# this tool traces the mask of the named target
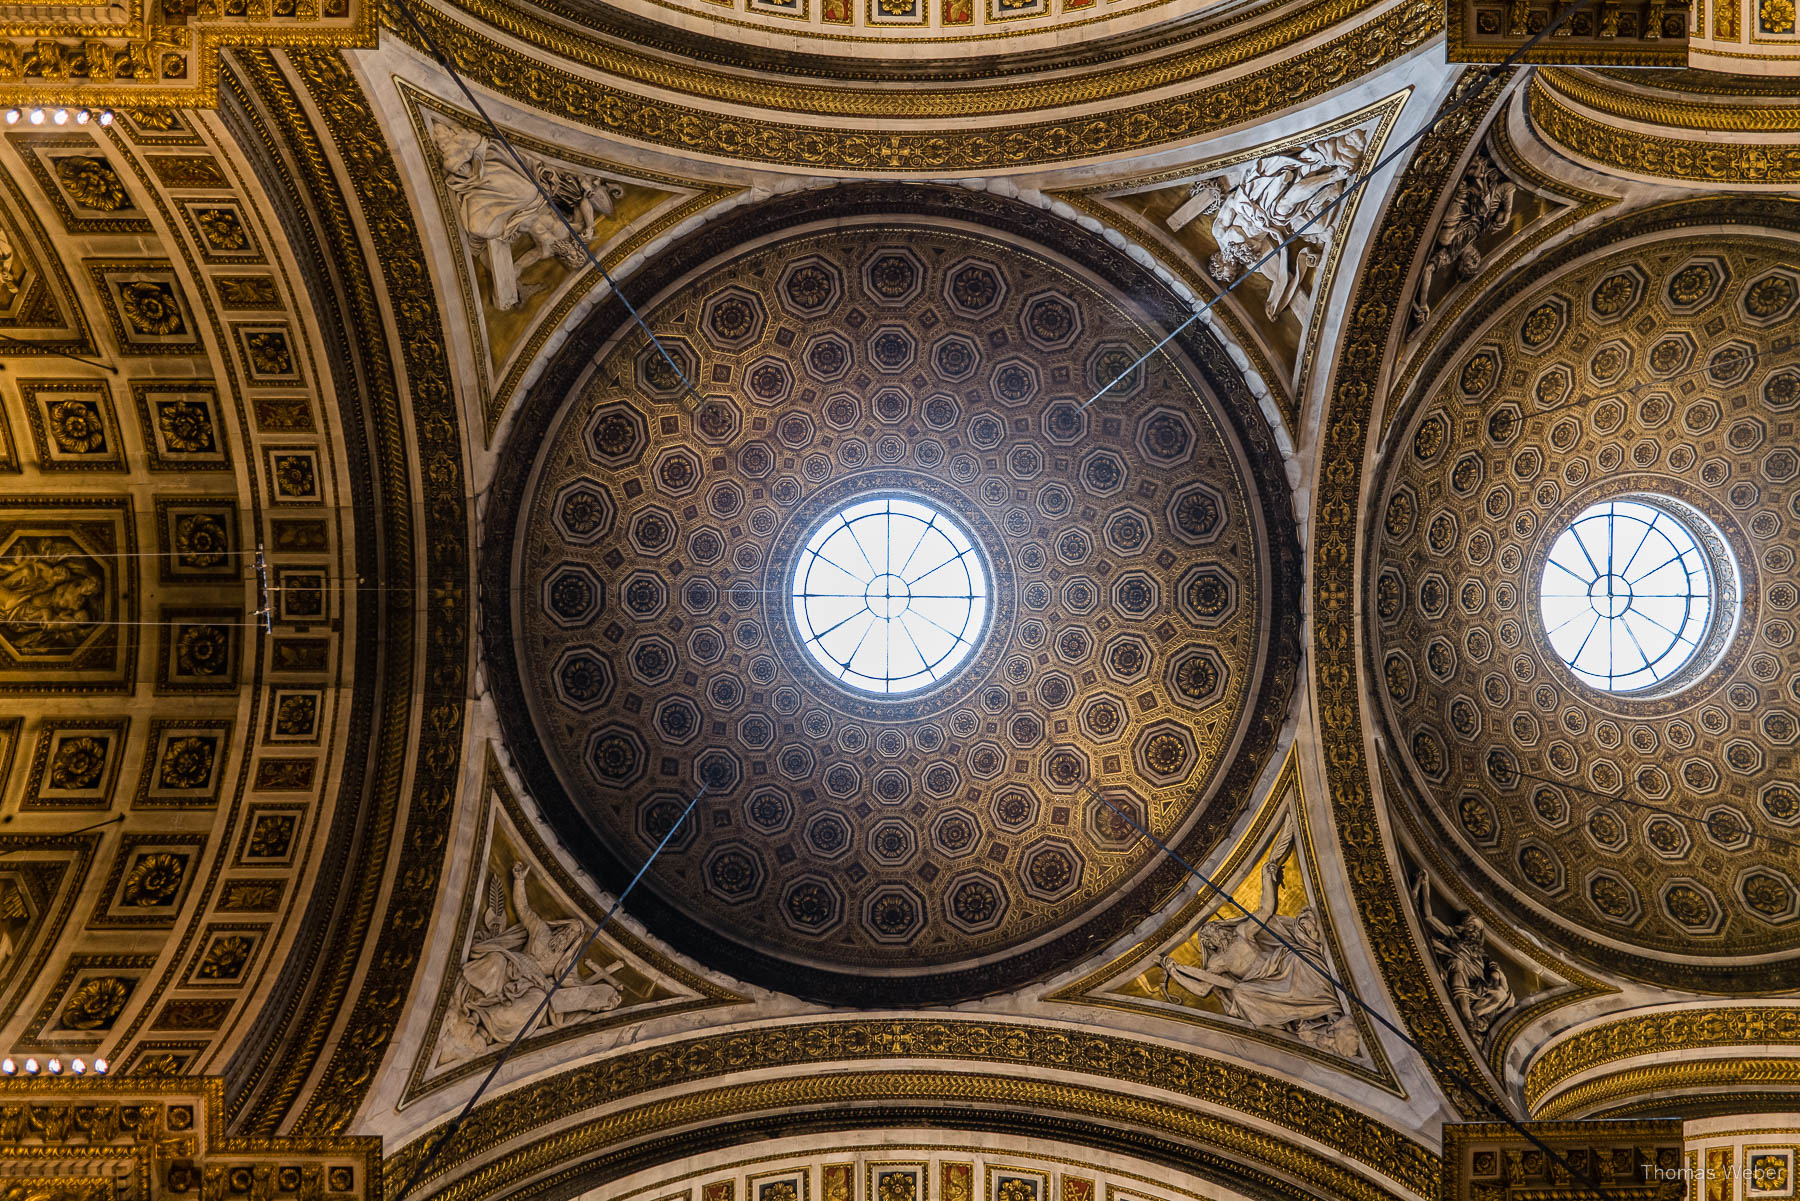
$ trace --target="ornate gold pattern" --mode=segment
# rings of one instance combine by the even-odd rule
[[[1624,1118],[1645,1112],[1668,1112],[1677,1098],[1692,1097],[1703,1100],[1712,1093],[1710,1109],[1725,1112],[1744,1109],[1745,1098],[1756,1093],[1800,1090],[1800,1059],[1772,1057],[1740,1057],[1695,1060],[1685,1058],[1610,1073],[1549,1097],[1537,1116],[1549,1121],[1576,1115]]]
[[[52,8],[57,17],[0,22],[0,105],[135,106],[210,107],[217,101],[218,53],[227,46],[357,47],[374,45],[375,24],[371,0],[132,0],[114,9],[90,2]]]
[[[1763,144],[1727,140],[1687,141],[1609,127],[1564,104],[1540,76],[1530,83],[1529,102],[1531,117],[1545,136],[1577,157],[1631,174],[1715,184],[1800,185],[1800,144],[1792,141]]]
[[[428,8],[418,13],[423,24],[469,78],[517,100],[612,135],[700,154],[778,164],[850,171],[957,172],[1068,161],[1152,146],[1247,122],[1321,94],[1427,41],[1439,27],[1440,9],[1426,0],[1408,0],[1302,56],[1174,99],[1148,102],[1096,116],[1018,124],[999,130],[843,130],[724,115],[636,96],[557,68],[504,55],[492,41]],[[883,92],[882,112],[892,112],[892,92]],[[745,100],[761,108],[763,94]]]
[[[57,1078],[0,1079],[0,1180],[38,1182],[21,1193],[3,1193],[29,1201],[107,1201],[111,1198],[162,1195],[323,1198],[328,1192],[335,1201],[372,1201],[380,1196],[380,1139],[374,1137],[306,1138],[237,1136],[225,1132],[223,1089],[221,1079]]]
[[[1774,104],[1748,103],[1753,97],[1728,92],[1708,97],[1712,102],[1686,99],[1687,90],[1664,90],[1656,86],[1663,81],[1654,77],[1638,88],[1612,74],[1552,68],[1545,68],[1535,76],[1543,85],[1595,115],[1651,125],[1724,133],[1800,133],[1800,103]],[[1708,94],[1697,88],[1694,94]]]
[[[1534,1057],[1524,1076],[1524,1095],[1528,1110],[1537,1114],[1565,1081],[1622,1060],[1666,1053],[1674,1048],[1694,1052],[1731,1047],[1800,1046],[1800,1009],[1789,1007],[1747,1006],[1685,1009],[1631,1016],[1591,1026],[1553,1043]],[[1649,1070],[1660,1070],[1664,1065],[1649,1065]],[[1569,1111],[1557,1098],[1560,1112]],[[1695,1066],[1690,1058],[1681,1067]]]
[[[671,1127],[797,1106],[830,1106],[867,1101],[1000,1105],[1133,1124],[1218,1148],[1293,1174],[1332,1195],[1375,1201],[1393,1194],[1334,1161],[1233,1121],[1208,1116],[1139,1095],[1004,1075],[928,1070],[805,1074],[795,1079],[709,1085],[677,1099],[621,1110],[617,1102],[670,1080],[712,1081],[737,1061],[771,1069],[877,1055],[1077,1066],[1092,1074],[1177,1091],[1322,1139],[1344,1155],[1420,1196],[1432,1189],[1439,1161],[1421,1145],[1335,1102],[1275,1078],[1187,1053],[1113,1038],[997,1023],[861,1021],[772,1028],[742,1035],[718,1036],[646,1052],[628,1052],[509,1093],[480,1105],[424,1178],[445,1182],[434,1195],[442,1201],[481,1197],[513,1180],[602,1155],[608,1147]],[[392,1153],[385,1166],[389,1181],[405,1180],[432,1136],[425,1136]],[[605,1114],[497,1154],[503,1143],[605,1105]]]

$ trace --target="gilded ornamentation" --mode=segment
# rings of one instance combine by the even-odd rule
[[[1530,117],[1549,139],[1577,157],[1631,174],[1713,184],[1800,185],[1800,142],[1754,143],[1722,138],[1703,141],[1690,141],[1625,130],[1604,124],[1564,103],[1541,77],[1533,77],[1529,92]]]
[[[1423,1146],[1349,1107],[1252,1069],[1134,1040],[1003,1023],[904,1020],[775,1027],[705,1038],[656,1050],[624,1052],[495,1098],[480,1106],[424,1177],[443,1201],[471,1201],[497,1186],[593,1156],[619,1141],[693,1122],[718,1122],[755,1114],[891,1101],[989,1107],[1012,1112],[1077,1112],[1112,1129],[1124,1123],[1216,1147],[1228,1155],[1306,1182],[1310,1190],[1352,1201],[1390,1201],[1402,1190],[1429,1194],[1439,1173],[1439,1159]],[[775,1066],[866,1060],[872,1045],[893,1058],[959,1059],[1077,1069],[1117,1081],[1188,1093],[1327,1142],[1335,1151],[1321,1155],[1239,1120],[1113,1088],[1059,1084],[1019,1071],[934,1070],[815,1072],[758,1082],[715,1082],[739,1063]],[[633,1108],[617,1103],[646,1088],[662,1088],[671,1077],[699,1085],[679,1098]],[[389,1173],[403,1179],[434,1134],[429,1134],[395,1151],[389,1160]],[[521,1139],[528,1131],[583,1115],[564,1137]],[[1348,1158],[1397,1183],[1393,1191],[1338,1158]],[[879,1190],[872,1167],[867,1193]]]
[[[72,737],[59,741],[51,761],[47,779],[49,787],[65,791],[85,791],[95,789],[105,775],[111,748],[106,740],[94,737]]]
[[[191,790],[205,787],[212,775],[217,746],[216,740],[207,737],[189,736],[171,739],[164,748],[157,778],[159,788],[179,790]]]
[[[1765,33],[1782,34],[1792,34],[1795,29],[1796,12],[1793,0],[1760,0],[1758,8],[1758,20],[1761,31]]]
[[[1672,1047],[1695,1053],[1725,1048],[1800,1048],[1800,1008],[1755,1005],[1667,1010],[1599,1023],[1556,1041],[1533,1058],[1525,1073],[1524,1094],[1528,1108],[1536,1114],[1569,1080],[1622,1061],[1662,1054]]]
[[[53,159],[56,176],[72,199],[85,207],[111,213],[131,206],[131,199],[121,179],[107,160],[98,156],[76,155]]]
[[[1187,91],[1176,99],[1149,102],[1081,118],[1018,123],[998,134],[984,128],[868,131],[829,125],[784,124],[664,104],[595,81],[499,52],[492,42],[432,11],[419,12],[419,20],[473,80],[529,105],[553,111],[609,134],[700,154],[798,166],[830,166],[843,170],[943,173],[988,170],[1088,158],[1184,139],[1254,119],[1324,93],[1428,41],[1442,26],[1438,4],[1410,0],[1299,56],[1210,87]],[[894,91],[885,89],[879,111],[891,114]],[[740,99],[760,106],[768,101],[762,92]]]
[[[915,1201],[917,1186],[916,1176],[910,1172],[895,1171],[880,1174],[877,1179],[877,1194],[879,1201]]]
[[[61,1015],[60,1022],[66,1028],[80,1030],[94,1030],[109,1029],[122,1012],[131,995],[133,983],[129,978],[114,976],[96,976],[85,981],[70,994]]]
[[[217,446],[211,412],[206,405],[197,401],[180,400],[156,404],[157,426],[169,450],[187,454],[203,454],[215,451]]]
[[[195,976],[199,979],[224,982],[239,979],[247,965],[254,945],[249,937],[241,935],[227,935],[215,939],[209,947],[195,970]]]
[[[106,430],[98,405],[90,400],[69,399],[50,402],[47,411],[47,423],[50,435],[64,453],[74,455],[88,455],[105,452],[107,448]]]
[[[230,534],[223,518],[215,513],[203,512],[182,514],[176,517],[174,527],[174,550],[183,567],[199,570],[210,570],[225,566],[231,550]]]
[[[137,335],[160,337],[179,335],[188,331],[172,285],[158,281],[126,281],[119,286],[119,299],[122,315]]]
[[[197,208],[194,213],[196,221],[205,239],[214,251],[239,251],[247,249],[250,245],[249,235],[235,211],[229,208],[215,207]]]
[[[183,857],[164,852],[143,855],[126,871],[120,895],[121,903],[129,907],[158,908],[170,905],[179,894],[186,870],[187,861]]]

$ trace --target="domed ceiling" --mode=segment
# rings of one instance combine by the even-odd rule
[[[1175,357],[1158,356],[1091,408],[1084,402],[1156,339],[1129,302],[1071,261],[988,231],[896,216],[792,231],[705,264],[650,307],[650,321],[682,372],[706,394],[696,401],[645,336],[627,326],[538,431],[527,422],[511,438],[520,503],[500,503],[488,554],[510,558],[509,614],[490,611],[490,650],[515,652],[520,706],[507,706],[537,797],[604,872],[641,864],[699,790],[706,793],[630,904],[660,931],[713,964],[785,990],[821,996],[925,1000],[984,992],[1049,970],[1146,913],[1182,881],[1128,822],[1089,794],[1095,786],[1162,839],[1204,849],[1224,830],[1266,754],[1293,669],[1291,631],[1271,639],[1271,612],[1291,613],[1291,527],[1260,417],[1253,463],[1233,423],[1244,409],[1229,410]],[[791,583],[817,532],[848,505],[891,498],[927,506],[968,537],[987,602],[963,661],[934,683],[889,695],[835,679],[804,646]],[[861,574],[895,580],[920,573],[882,561]],[[923,543],[895,534],[894,558]],[[921,592],[946,576],[893,585]]]
[[[1793,546],[1779,535],[1796,521],[1793,420],[1800,378],[1790,358],[1768,353],[1800,305],[1791,241],[1738,229],[1701,235],[1678,232],[1566,261],[1547,282],[1486,313],[1392,435],[1376,513],[1368,617],[1374,674],[1393,753],[1406,762],[1430,824],[1529,921],[1623,971],[1707,987],[1772,986],[1774,977],[1733,972],[1724,961],[1792,952],[1800,935],[1800,895],[1780,839],[1800,820],[1791,749],[1800,732],[1800,654],[1796,647]],[[1688,668],[1653,688],[1609,693],[1574,675],[1552,645],[1536,594],[1552,544],[1576,516],[1597,502],[1652,497],[1696,532],[1715,582],[1716,610]]]

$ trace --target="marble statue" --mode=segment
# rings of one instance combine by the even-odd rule
[[[1431,948],[1451,999],[1473,1039],[1483,1041],[1499,1018],[1514,1006],[1515,996],[1500,964],[1487,953],[1484,924],[1472,914],[1465,914],[1452,925],[1441,920],[1431,913],[1431,888],[1429,879],[1422,870],[1413,882],[1413,900],[1421,921],[1427,928]]]
[[[1411,311],[1415,333],[1430,316],[1429,294],[1434,280],[1441,272],[1453,271],[1458,282],[1475,277],[1484,259],[1475,242],[1486,234],[1503,231],[1512,221],[1516,185],[1506,179],[1485,152],[1478,150],[1455,190],[1434,241],[1434,248],[1423,265]]]
[[[1294,242],[1277,252],[1257,269],[1270,283],[1265,315],[1272,320],[1292,309],[1303,322],[1310,316],[1311,300],[1300,293],[1308,270],[1326,258],[1337,214],[1332,206],[1342,199],[1366,158],[1368,137],[1364,130],[1354,130],[1265,156],[1193,183],[1189,199],[1166,220],[1176,232],[1204,213],[1213,213],[1212,236],[1219,249],[1208,264],[1208,273],[1225,284],[1293,236]]]
[[[439,153],[447,187],[456,199],[459,224],[488,263],[495,308],[513,310],[523,302],[519,277],[528,267],[549,257],[576,271],[588,262],[584,243],[600,220],[611,215],[622,188],[597,176],[556,165],[526,152],[519,152],[529,176],[501,142],[454,124],[443,121],[432,126],[432,139]],[[519,255],[514,244],[522,237],[530,238],[531,247]]]
[[[1205,956],[1199,966],[1179,963],[1166,955],[1162,960],[1164,997],[1172,983],[1197,997],[1216,996],[1228,1014],[1258,1027],[1282,1030],[1303,1042],[1348,1057],[1360,1052],[1360,1036],[1335,988],[1317,966],[1329,963],[1316,911],[1311,905],[1291,917],[1277,914],[1276,908],[1286,861],[1295,841],[1291,830],[1280,837],[1270,851],[1263,872],[1262,899],[1255,916],[1268,926],[1267,931],[1248,917],[1204,921],[1193,936]]]
[[[486,906],[476,938],[463,965],[443,1040],[440,1062],[459,1061],[504,1046],[521,1033],[572,958],[581,950],[587,928],[581,919],[548,919],[539,916],[528,896],[529,867],[520,862],[511,868],[511,899],[518,921],[507,923],[507,891],[498,877],[490,878]],[[594,969],[579,965],[554,994],[536,1029],[555,1028],[618,1008],[623,996],[609,969]]]

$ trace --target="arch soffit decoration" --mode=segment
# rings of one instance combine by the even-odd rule
[[[1440,1163],[1433,1151],[1382,1123],[1292,1083],[1193,1053],[1116,1038],[1003,1022],[857,1019],[705,1037],[584,1064],[480,1104],[420,1181],[418,1196],[444,1201],[468,1201],[531,1180],[537,1196],[561,1197],[707,1146],[730,1147],[760,1136],[872,1126],[934,1125],[1045,1137],[1158,1157],[1185,1170],[1267,1197],[1324,1196],[1376,1201],[1433,1195]],[[876,1048],[891,1058],[941,1062],[941,1067],[826,1073],[806,1069],[836,1061],[866,1062]],[[407,1179],[438,1132],[431,1131],[391,1153],[384,1168],[391,1185]],[[1051,1064],[1126,1087],[1034,1079],[1017,1069]],[[734,1081],[735,1064],[753,1064],[766,1078]],[[675,1080],[702,1086],[672,1097],[665,1090]],[[1183,1098],[1176,1103],[1143,1095],[1146,1087]]]

